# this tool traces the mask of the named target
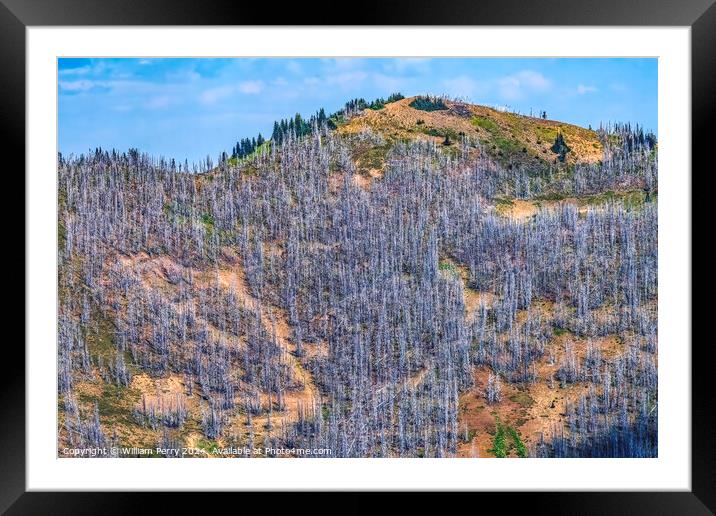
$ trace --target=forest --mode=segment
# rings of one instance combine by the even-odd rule
[[[653,457],[657,455],[657,141],[638,127],[618,123],[593,132],[602,155],[598,161],[569,162],[575,144],[561,133],[545,142],[547,160],[525,163],[523,146],[512,163],[495,157],[479,136],[497,134],[494,126],[467,134],[399,139],[367,126],[358,131],[341,131],[342,124],[365,117],[369,110],[418,110],[421,117],[467,117],[471,107],[453,99],[395,97],[349,103],[339,117],[319,111],[313,118],[277,122],[271,140],[242,139],[219,163],[189,167],[129,149],[58,157],[58,414],[58,454],[68,447],[142,447],[202,451],[201,456],[219,456],[222,448],[329,450],[320,457]],[[381,171],[366,173],[358,162],[379,150]]]

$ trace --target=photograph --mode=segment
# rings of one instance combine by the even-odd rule
[[[659,58],[653,57],[66,57],[56,57],[57,101],[57,343],[47,343],[45,353],[56,353],[56,458],[318,458],[659,458],[658,261]]]

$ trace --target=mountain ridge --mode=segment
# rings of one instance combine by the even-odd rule
[[[473,139],[480,143],[487,155],[505,164],[527,165],[531,163],[558,165],[560,154],[551,150],[559,134],[563,135],[570,149],[566,154],[564,164],[581,163],[594,163],[602,159],[603,145],[596,131],[564,122],[501,111],[490,107],[437,97],[446,108],[427,111],[410,106],[417,100],[426,96],[413,96],[389,103],[379,110],[367,109],[352,117],[336,129],[343,134],[351,134],[370,129],[394,141],[404,139],[422,139],[439,143],[444,142],[446,135],[455,141],[462,136]]]

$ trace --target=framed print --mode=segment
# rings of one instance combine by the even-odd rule
[[[708,147],[704,128],[712,111],[714,7],[705,1],[678,6],[663,1],[646,10],[581,2],[533,13],[508,3],[439,9],[413,4],[406,19],[390,6],[375,20],[359,13],[354,25],[301,26],[258,26],[258,12],[219,2],[211,10],[157,1],[129,9],[119,2],[94,5],[67,1],[3,3],[3,105],[17,149],[24,145],[27,196],[26,369],[7,392],[4,440],[26,446],[8,446],[3,497],[10,514],[46,512],[48,505],[73,514],[83,504],[125,512],[137,503],[132,496],[87,491],[531,491],[522,503],[563,513],[645,512],[709,514],[714,506],[713,447],[709,447],[707,347],[691,341],[691,169]]]

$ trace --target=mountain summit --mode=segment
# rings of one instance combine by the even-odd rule
[[[461,138],[467,138],[479,143],[484,152],[502,164],[529,165],[593,163],[601,160],[604,148],[597,132],[574,125],[540,117],[527,116],[441,97],[415,96],[385,104],[381,109],[366,109],[338,127],[339,132],[347,135],[371,129],[391,141],[421,139],[442,143],[457,142]],[[568,144],[569,150],[564,153],[552,149],[559,138]]]

